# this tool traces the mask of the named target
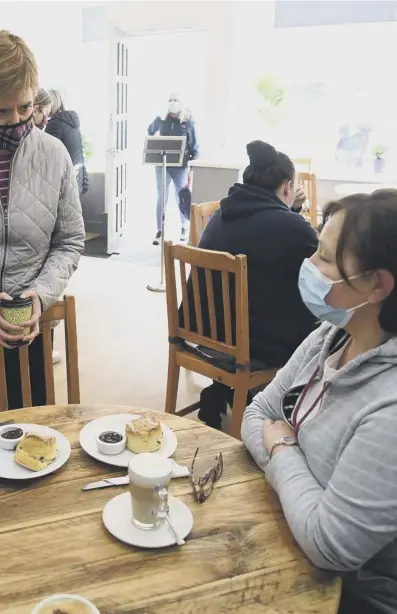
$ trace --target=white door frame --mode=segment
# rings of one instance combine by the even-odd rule
[[[128,170],[128,58],[128,36],[115,26],[109,26],[108,44],[109,48],[108,81],[109,96],[108,105],[109,110],[108,115],[106,162],[106,180],[105,209],[107,216],[107,243],[106,250],[108,254],[117,253],[124,226],[127,221],[128,182],[127,178]]]

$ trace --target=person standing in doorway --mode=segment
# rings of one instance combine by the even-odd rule
[[[189,171],[188,163],[198,157],[198,148],[194,122],[189,111],[183,108],[180,98],[175,94],[170,94],[168,102],[168,110],[166,116],[162,119],[159,115],[148,128],[148,135],[153,136],[158,133],[161,136],[186,136],[186,148],[182,167],[171,167],[167,168],[166,181],[166,203],[168,202],[169,188],[172,180],[174,185],[177,202],[179,202],[179,192],[187,186]],[[156,210],[157,230],[153,245],[159,245],[161,236],[162,216],[162,167],[155,167],[157,190],[157,206]],[[181,227],[181,241],[187,240],[187,220],[184,215],[180,211]]]

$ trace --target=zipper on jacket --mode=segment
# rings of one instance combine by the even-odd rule
[[[1,291],[4,291],[5,267],[6,266],[7,252],[9,240],[9,213],[10,197],[11,187],[12,173],[14,165],[14,161],[18,151],[22,144],[21,142],[14,153],[11,162],[9,176],[9,180],[7,194],[7,198],[6,203],[1,203],[1,207],[3,215],[5,235],[4,240],[4,249],[2,262],[0,276],[0,285]]]
[[[3,258],[2,262],[0,279],[1,281],[0,285],[2,292],[4,288],[5,267],[7,250],[8,246],[9,230],[8,207],[2,202],[2,211],[4,223],[4,243]]]

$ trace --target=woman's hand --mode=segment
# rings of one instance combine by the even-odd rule
[[[283,437],[292,437],[296,438],[296,434],[292,427],[289,426],[286,422],[281,420],[275,421],[268,419],[264,421],[263,434],[263,439],[269,455],[273,446],[273,445]],[[276,447],[273,454],[275,454],[286,448],[280,445]]]
[[[33,291],[27,291],[21,294],[21,298],[32,298],[33,302],[32,315],[29,321],[23,324],[23,329],[30,328],[30,333],[23,338],[23,340],[29,342],[30,345],[34,339],[39,335],[40,330],[39,321],[42,314],[42,310],[41,303],[40,299],[37,293]]]
[[[14,349],[14,346],[11,346],[6,342],[13,341],[13,342],[22,340],[23,336],[23,332],[24,328],[10,323],[6,320],[0,315],[0,346],[1,346],[7,349]],[[12,301],[12,297],[4,292],[0,293],[0,300]]]

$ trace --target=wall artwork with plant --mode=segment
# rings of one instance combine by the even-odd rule
[[[373,151],[374,158],[379,159],[383,159],[387,149],[385,145],[379,144],[374,146]]]
[[[270,74],[263,74],[258,80],[255,85],[255,89],[259,96],[260,100],[260,105],[258,109],[259,114],[263,122],[268,129],[269,135],[264,140],[275,140],[277,129],[285,118],[286,110],[286,90],[279,82],[275,76]],[[271,135],[273,139],[268,138]]]

